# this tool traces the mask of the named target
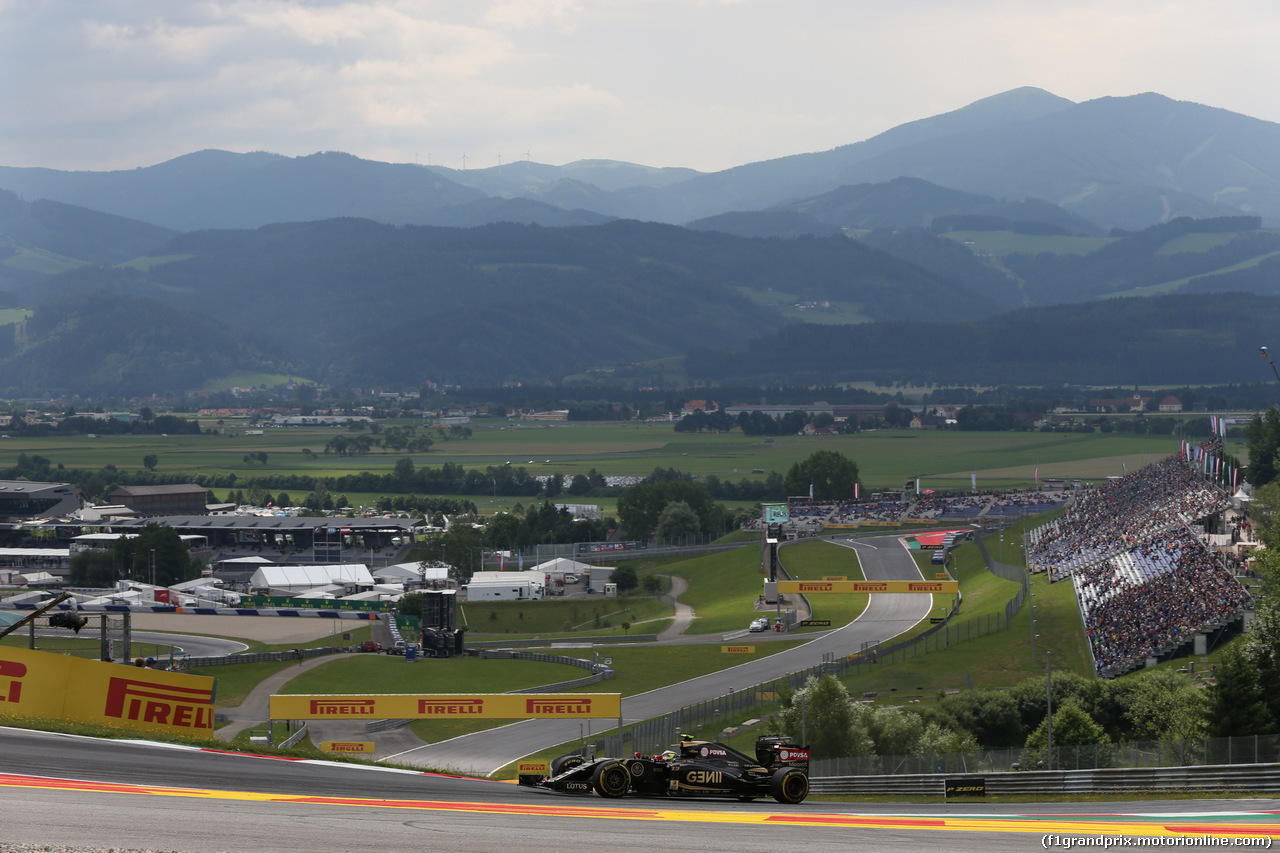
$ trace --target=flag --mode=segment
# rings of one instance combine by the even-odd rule
[[[499,559],[500,571],[505,571],[505,555],[500,552]]]
[[[1126,464],[1122,461],[1122,474],[1128,473],[1127,472],[1127,468]]]
[[[812,482],[809,487],[809,499],[813,501],[814,495],[814,485]]]
[[[920,480],[917,478],[915,482],[915,492],[917,496],[920,494]]]
[[[1035,483],[1038,487],[1039,483],[1039,470],[1038,465],[1035,469]]]
[[[976,491],[976,473],[971,473],[971,483],[972,489]]]
[[[855,500],[858,500],[860,497],[860,484],[855,482]]]
[[[519,560],[518,565],[520,570],[523,570],[523,553],[521,552],[518,556]]]

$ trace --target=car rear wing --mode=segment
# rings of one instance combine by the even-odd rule
[[[764,768],[775,769],[787,766],[797,767],[809,774],[810,751],[808,747],[796,744],[793,739],[785,736],[760,736],[756,743],[756,759]]]

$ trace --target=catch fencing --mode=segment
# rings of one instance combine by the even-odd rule
[[[1280,792],[1280,764],[1243,765],[1054,771],[1033,771],[984,775],[962,774],[902,774],[887,776],[850,776],[830,777],[814,775],[811,764],[810,792],[821,795],[909,796],[942,797],[948,785],[980,786],[987,795],[1081,795],[1105,793],[1164,791],[1193,792]]]
[[[1272,764],[1280,762],[1280,735],[1222,738],[1205,738],[1054,747],[1052,762],[1046,749],[1007,748],[964,753],[850,757],[823,759],[811,763],[811,775],[827,777],[864,777],[943,773],[948,774],[981,773],[1000,774],[1044,768],[1066,771]]]

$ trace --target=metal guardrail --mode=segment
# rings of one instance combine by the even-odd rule
[[[300,649],[285,651],[249,653],[214,657],[187,657],[179,659],[187,668],[267,662],[279,662],[306,659],[336,653],[344,650],[328,647],[322,648]]]
[[[984,774],[908,774],[885,776],[847,776],[810,779],[810,792],[821,795],[861,795],[944,796],[946,782],[983,782],[988,795],[1070,795],[1095,793],[1162,790],[1193,791],[1280,791],[1280,763],[1267,764],[1182,767],[1105,769],[1069,771],[1031,771]]]
[[[610,635],[604,636],[571,636],[501,640],[465,641],[465,647],[470,650],[504,649],[522,646],[534,646],[543,647],[555,644],[594,645],[643,643],[656,641],[658,634],[638,634],[619,636]]]
[[[300,742],[302,738],[306,736],[308,732],[307,722],[303,721],[299,729],[278,745],[279,748],[286,749],[291,747]]]

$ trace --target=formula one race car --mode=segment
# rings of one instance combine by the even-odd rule
[[[808,774],[809,750],[792,744],[790,737],[764,736],[757,739],[754,759],[723,744],[696,740],[684,735],[679,750],[670,750],[653,757],[636,756],[629,759],[605,758],[588,759],[578,754],[562,756],[550,763],[551,776],[520,775],[519,784],[568,793],[596,793],[603,797],[616,798],[624,795],[690,797],[727,797],[747,801],[769,796],[781,803],[796,804],[805,800],[809,790]]]

